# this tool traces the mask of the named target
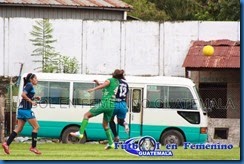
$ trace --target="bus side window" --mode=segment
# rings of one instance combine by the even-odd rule
[[[50,82],[49,89],[49,104],[64,104],[68,105],[69,103],[69,94],[70,83],[68,82]]]
[[[141,96],[141,90],[139,89],[135,89],[133,90],[132,101],[132,112],[136,113],[140,113],[141,109],[141,101],[142,103]]]
[[[73,102],[72,100],[73,105],[92,105],[94,100],[94,94],[96,93],[92,92],[94,93],[88,93],[87,90],[94,87],[96,85],[93,83],[80,83],[74,82],[73,85]]]
[[[196,103],[190,90],[186,87],[171,87],[170,85],[169,90],[169,99],[168,97],[169,103],[169,107],[172,109],[189,109],[196,110]]]
[[[41,104],[47,104],[49,103],[48,98],[49,100],[48,95],[49,92],[48,91],[49,82],[43,81],[38,81],[38,85],[36,85],[34,86],[35,90],[35,94],[36,96],[40,96],[41,98],[42,99],[38,102]]]

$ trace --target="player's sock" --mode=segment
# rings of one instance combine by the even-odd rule
[[[37,133],[36,132],[32,132],[32,148],[35,148],[36,147],[37,139]]]
[[[117,134],[116,125],[114,121],[110,121],[110,124],[109,122],[111,130],[114,136],[115,136],[119,135]]]
[[[88,119],[83,119],[83,120],[80,126],[80,132],[79,130],[80,134],[83,134],[86,127],[88,123]]]
[[[7,143],[8,147],[14,139],[17,135],[17,134],[14,130],[10,135],[6,143]]]
[[[110,128],[109,129],[105,129],[105,132],[108,140],[108,144],[111,145],[113,144],[112,134]]]

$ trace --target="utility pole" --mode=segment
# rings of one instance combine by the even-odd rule
[[[12,77],[10,77],[10,91],[9,89],[10,92],[9,97],[9,101],[10,105],[9,103],[10,111],[10,131],[11,133],[13,129],[12,126],[12,116],[13,108],[12,106],[13,102],[12,104],[13,100],[12,102],[13,97],[12,92],[12,85],[13,85],[12,81]]]
[[[5,127],[5,120],[4,105],[5,104],[4,101],[5,103],[4,98],[0,93],[0,142],[3,143],[4,141]]]

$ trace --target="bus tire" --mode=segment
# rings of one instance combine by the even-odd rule
[[[63,132],[61,137],[62,143],[72,143],[74,144],[79,143],[84,144],[86,142],[87,138],[86,133],[84,133],[84,137],[81,139],[79,139],[70,135],[71,132],[74,132],[79,131],[79,127],[75,126],[71,126],[71,127],[66,128]]]
[[[172,144],[177,144],[179,146],[183,145],[184,139],[184,137],[183,137],[182,133],[177,130],[169,130],[165,132],[161,135],[160,141],[161,145]]]

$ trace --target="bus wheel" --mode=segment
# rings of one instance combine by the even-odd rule
[[[177,144],[178,146],[183,145],[184,139],[183,135],[181,134],[182,133],[176,130],[169,130],[165,132],[161,135],[160,142],[162,145],[171,144]]]
[[[86,133],[84,133],[84,137],[81,139],[79,139],[70,135],[71,132],[74,132],[79,131],[79,127],[75,126],[71,126],[71,127],[66,128],[62,134],[61,141],[62,139],[62,143],[80,143],[84,144],[86,141],[87,140]]]

